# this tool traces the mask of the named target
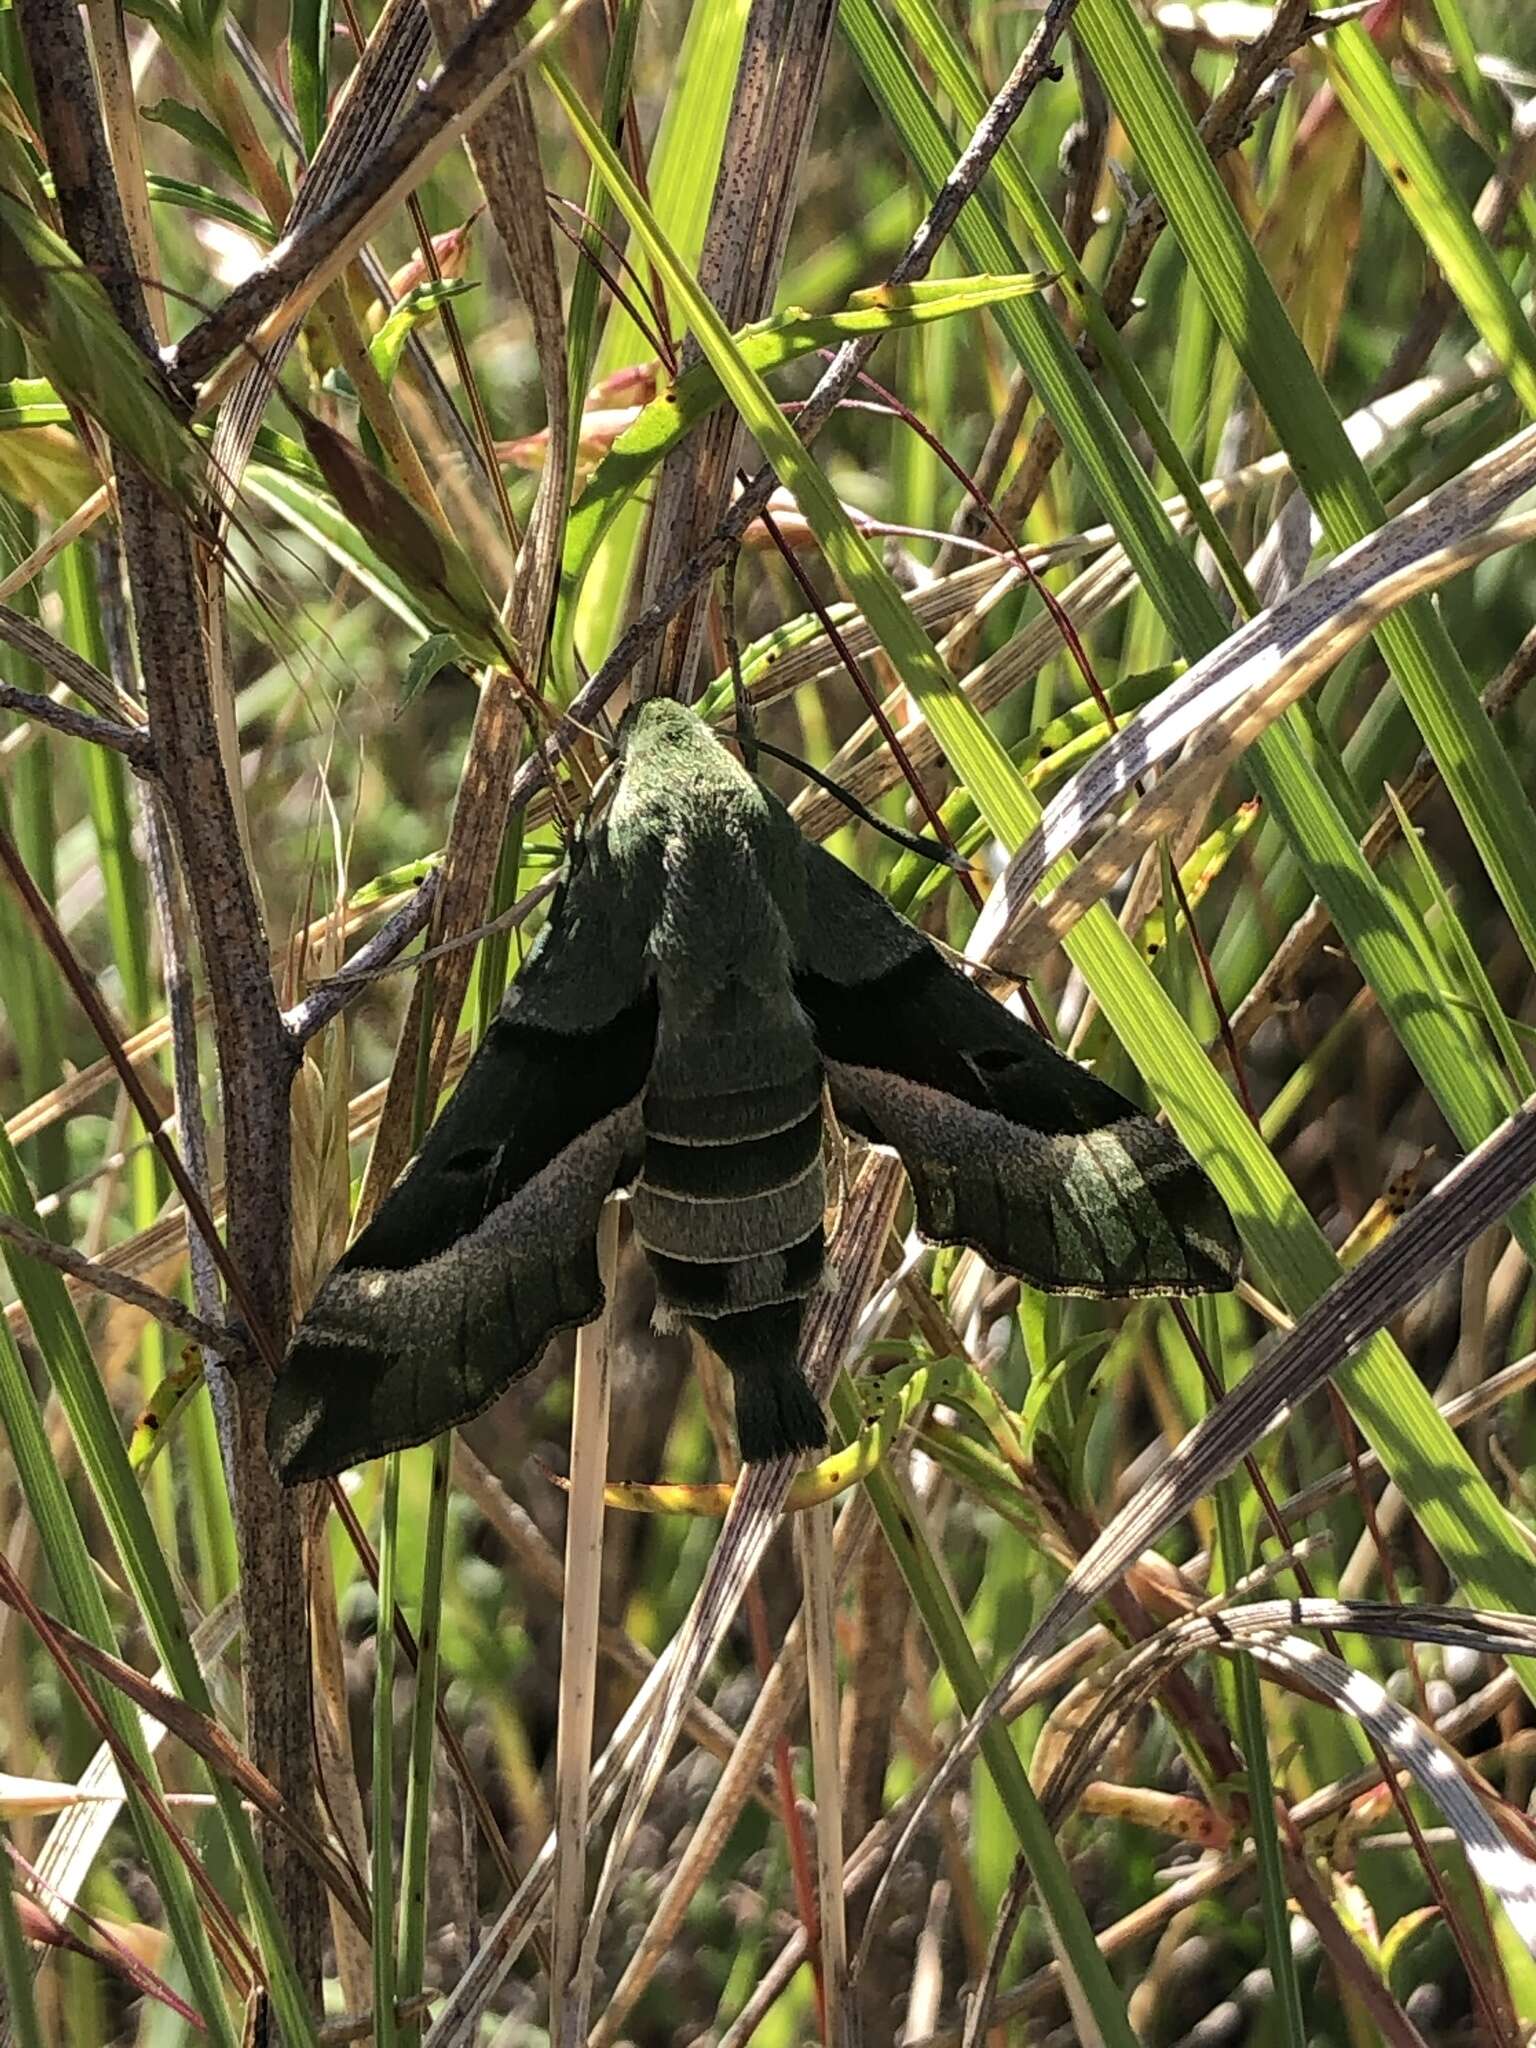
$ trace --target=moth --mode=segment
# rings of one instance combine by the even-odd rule
[[[613,801],[578,841],[542,932],[448,1105],[394,1189],[319,1289],[289,1348],[269,1406],[268,1450],[284,1481],[312,1480],[471,1419],[533,1365],[554,1333],[593,1320],[604,1305],[594,1240],[603,1201],[627,1189],[634,1230],[654,1275],[660,1326],[692,1325],[731,1372],[741,1453],[751,1462],[824,1444],[825,1422],[797,1361],[805,1303],[825,1279],[823,1143],[827,1101],[845,1130],[901,1155],[925,1238],[974,1247],[992,1266],[1050,1291],[1111,1297],[1227,1290],[1238,1271],[1238,1241],[1223,1202],[1176,1138],[1054,1048],[957,969],[849,869],[803,837],[787,812],[689,708],[652,699],[625,717]]]

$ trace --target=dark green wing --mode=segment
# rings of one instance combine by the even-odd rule
[[[1105,1296],[1223,1291],[1233,1285],[1241,1256],[1234,1228],[1222,1200],[1175,1136],[1059,1052],[951,965],[850,871],[820,849],[807,845],[809,930],[795,984],[823,1056],[835,1110],[848,1129],[899,1152],[913,1188],[919,1230],[932,1241],[971,1245],[994,1266],[1050,1291]]]
[[[285,1482],[310,1480],[432,1436],[479,1413],[538,1359],[551,1335],[592,1319],[603,1306],[594,1235],[603,1199],[638,1170],[641,1138],[639,1106],[655,1039],[655,1000],[644,979],[643,940],[614,916],[612,877],[587,863],[566,883],[538,945],[416,1159],[321,1287],[294,1336],[273,1391],[267,1426],[268,1453]]]

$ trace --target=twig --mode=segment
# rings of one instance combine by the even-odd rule
[[[229,1330],[216,1327],[172,1298],[130,1276],[95,1261],[29,1228],[7,1214],[0,1213],[0,1237],[25,1255],[51,1265],[72,1278],[143,1311],[192,1342],[216,1353],[232,1366],[252,1363],[249,1349]]]
[[[0,604],[0,641],[4,641],[86,702],[105,719],[141,729],[137,736],[147,744],[144,711],[95,666],[52,635],[35,620],[5,604]]]
[[[146,732],[87,713],[0,680],[0,710],[10,711],[68,737],[109,748],[124,757],[135,772],[146,777],[154,773],[154,749]]]

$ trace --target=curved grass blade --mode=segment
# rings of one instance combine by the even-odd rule
[[[1188,809],[1191,786],[1205,784],[1225,768],[1352,646],[1378,628],[1392,607],[1481,561],[1496,546],[1514,546],[1531,537],[1528,521],[1489,530],[1493,521],[1536,483],[1536,428],[1529,429],[1346,552],[1309,582],[1242,627],[1121,728],[1051,802],[990,899],[974,942],[1023,969],[1056,943],[1075,914],[1103,895],[1141,849]],[[1031,900],[1047,873],[1146,774],[1178,753],[1180,758],[1130,817],[1112,826],[1045,905]]]
[[[1343,1276],[1296,1324],[1263,1362],[1169,1453],[1075,1567],[942,1762],[891,1861],[899,1862],[905,1842],[971,1758],[1008,1698],[1122,1574],[1309,1394],[1337,1372],[1361,1345],[1419,1295],[1486,1229],[1499,1220],[1536,1181],[1536,1095],[1493,1137],[1462,1161],[1378,1248]],[[1523,1637],[1510,1659],[1529,1687],[1536,1666]]]

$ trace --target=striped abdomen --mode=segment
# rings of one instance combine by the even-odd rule
[[[798,1346],[804,1302],[823,1274],[822,1071],[807,1022],[789,991],[769,994],[732,979],[677,1023],[664,997],[656,1055],[642,1105],[645,1137],[642,1171],[632,1190],[633,1223],[655,1274],[660,1309],[693,1322],[734,1375],[739,1436],[744,1457],[756,1459],[826,1441],[820,1414],[798,1369]]]

